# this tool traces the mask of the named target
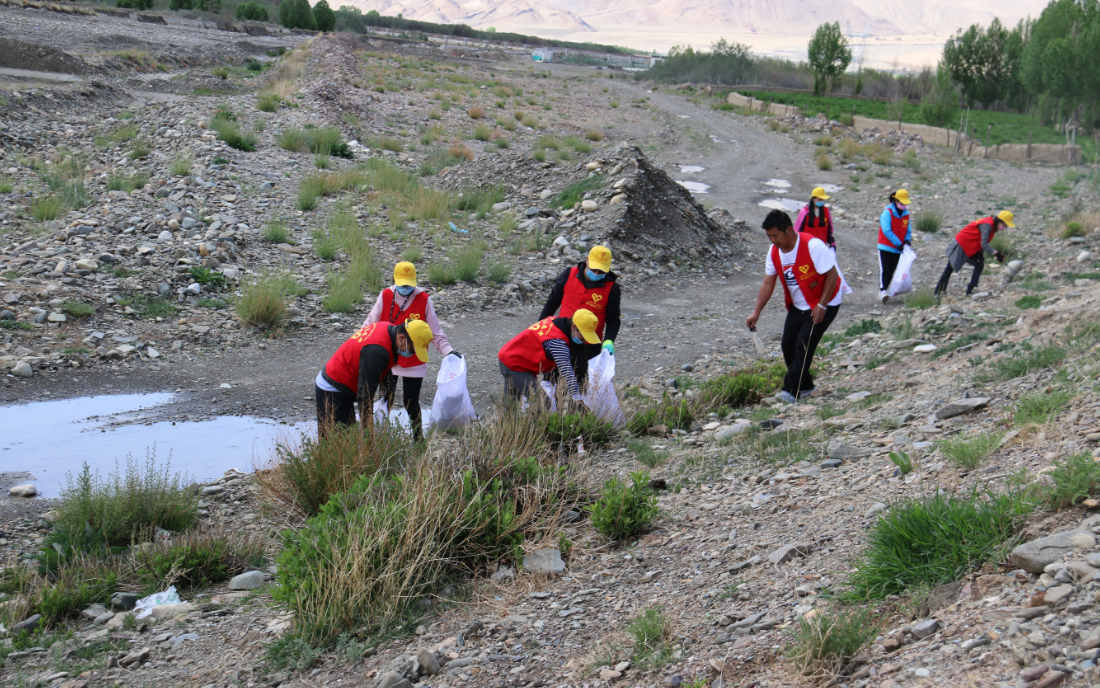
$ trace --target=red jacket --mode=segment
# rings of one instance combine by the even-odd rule
[[[498,355],[500,362],[513,371],[537,374],[549,372],[557,367],[556,362],[547,355],[542,343],[554,339],[564,340],[568,345],[569,335],[553,324],[553,318],[546,318],[525,329],[504,345]]]
[[[361,349],[369,345],[379,345],[386,349],[392,362],[397,359],[389,332],[389,325],[383,321],[363,327],[340,346],[327,363],[324,370],[325,374],[330,380],[347,388],[354,394],[358,394],[359,369]]]
[[[806,301],[812,309],[822,302],[825,285],[825,278],[817,272],[810,255],[808,244],[813,237],[806,233],[799,233],[799,240],[794,264],[792,268],[794,277]],[[773,245],[771,252],[771,259],[780,282],[783,286],[787,310],[793,306],[793,300],[784,275],[778,247]],[[824,302],[826,306],[835,297],[840,288],[840,283],[838,279],[833,291]]]
[[[566,281],[559,313],[561,317],[571,317],[579,309],[589,309],[598,319],[596,330],[599,337],[603,339],[604,328],[606,317],[606,304],[614,282],[606,278],[601,281],[601,287],[594,289],[586,289],[578,276],[579,267],[572,267]]]
[[[383,290],[381,294],[382,300],[382,310],[381,317],[390,323],[396,325],[404,324],[408,320],[426,320],[427,306],[429,297],[426,291],[419,291],[404,310],[397,310],[393,288],[389,287]],[[399,357],[396,366],[408,368],[417,367],[423,364],[417,357]]]
[[[989,239],[991,241],[996,233],[997,223],[995,217],[988,217],[982,219],[976,220],[965,227],[956,235],[955,240],[963,250],[967,257],[973,257],[982,251],[982,246],[981,225],[985,224],[990,226],[991,229]]]

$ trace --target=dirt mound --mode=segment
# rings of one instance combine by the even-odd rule
[[[0,38],[0,67],[6,68],[74,74],[84,74],[83,62],[79,59],[61,51],[47,46],[31,44],[8,38]]]

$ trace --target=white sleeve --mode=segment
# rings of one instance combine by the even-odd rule
[[[811,238],[808,245],[808,249],[815,268],[818,273],[823,275],[836,266],[836,260],[835,255],[824,242],[815,238]]]
[[[772,247],[766,252],[765,263],[765,276],[773,276],[777,274],[774,266],[774,262],[772,258],[774,247]]]

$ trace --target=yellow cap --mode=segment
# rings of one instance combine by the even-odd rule
[[[428,356],[427,345],[433,340],[433,335],[429,326],[423,320],[408,320],[405,324],[406,331],[409,338],[413,343],[416,356],[422,363],[428,363]]]
[[[601,270],[605,272],[610,272],[612,256],[609,248],[602,246],[594,246],[590,251],[588,258],[588,268]]]
[[[815,198],[823,200],[827,200],[831,198],[830,196],[826,195],[823,187],[815,187],[812,192],[812,198]]]
[[[396,264],[394,271],[394,281],[396,286],[417,286],[416,273],[415,267],[411,262],[403,261]]]
[[[910,204],[910,199],[908,191],[904,189],[900,189],[895,192],[894,196],[897,201],[902,204],[906,205]]]
[[[578,329],[581,333],[585,341],[590,344],[599,344],[601,340],[595,331],[598,324],[598,320],[597,316],[587,309],[580,309],[575,311],[572,317],[572,322]]]
[[[1010,228],[1015,228],[1016,226],[1014,223],[1014,216],[1012,212],[1007,210],[1005,210],[998,213],[997,218],[1001,220]]]

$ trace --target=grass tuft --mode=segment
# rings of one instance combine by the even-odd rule
[[[881,621],[871,608],[842,609],[836,611],[820,613],[810,618],[800,617],[797,626],[791,634],[791,641],[786,652],[800,674],[824,681],[832,680],[839,676],[850,662],[869,645],[879,632]]]
[[[1065,461],[1056,461],[1053,469],[1048,474],[1054,485],[1047,490],[1046,498],[1050,508],[1057,509],[1069,507],[1096,494],[1100,487],[1100,463],[1093,460],[1089,453],[1085,452],[1068,457]]]
[[[1001,438],[1000,433],[986,433],[967,439],[949,440],[938,442],[937,446],[945,458],[953,464],[960,467],[971,469],[976,468],[986,461],[992,453],[999,445]]]

